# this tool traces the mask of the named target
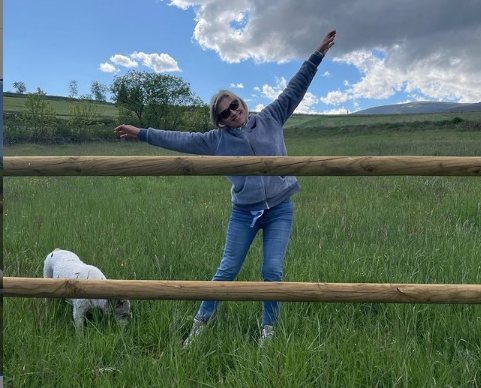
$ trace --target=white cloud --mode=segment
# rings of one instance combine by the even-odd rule
[[[102,72],[107,73],[113,73],[117,71],[116,67],[111,64],[107,62],[100,64],[99,68]]]
[[[254,108],[254,112],[259,112],[266,107],[265,106],[264,104],[259,104]]]
[[[481,44],[481,1],[465,1],[459,4],[450,0],[406,0],[395,2],[380,0],[345,0],[339,3],[327,0],[305,1],[279,0],[238,0],[226,6],[224,0],[171,0],[169,4],[185,10],[192,8],[196,15],[193,36],[202,48],[215,51],[225,62],[234,63],[249,59],[259,62],[284,62],[289,60],[306,58],[318,45],[325,33],[334,28],[338,31],[337,42],[327,56],[356,67],[363,78],[358,82],[345,86],[344,97],[334,94],[323,98],[330,100],[335,97],[341,102],[344,98],[385,98],[401,91],[420,94],[433,99],[450,99],[462,102],[481,101],[481,56],[478,51]]]
[[[111,62],[119,66],[130,68],[138,67],[140,64],[136,61],[141,61],[143,66],[152,69],[155,73],[168,72],[179,72],[181,71],[177,63],[170,55],[163,53],[155,53],[134,52],[129,57],[121,54],[116,54],[110,57]],[[113,72],[117,71],[116,67],[110,63],[106,62],[100,65],[100,70],[104,72]]]
[[[395,57],[399,52],[399,46],[389,50],[385,50],[383,59],[367,51],[355,51],[335,59],[335,61],[355,66],[362,73],[359,81],[352,84],[345,82],[343,91],[339,90],[329,92],[326,96],[319,99],[326,104],[337,105],[347,101],[363,98],[374,99],[387,99],[400,92],[411,93],[416,93],[422,96],[417,99],[422,100],[432,99],[441,100],[454,100],[462,102],[478,101],[481,97],[481,80],[466,79],[453,68],[441,70],[435,63],[436,58],[413,62],[405,67],[399,67],[396,63]],[[477,86],[474,90],[473,85]]]
[[[340,115],[345,114],[343,115],[350,113],[349,110],[343,107],[339,108],[322,111],[321,114],[328,115]]]
[[[353,98],[349,93],[345,93],[339,90],[335,90],[337,91],[332,91],[328,93],[325,97],[321,97],[320,100],[323,103],[329,105],[338,105],[349,100]]]
[[[276,80],[276,85],[274,86],[269,85],[265,84],[260,89],[261,92],[264,97],[272,101],[274,101],[285,88],[286,88],[287,84],[287,80],[283,77],[280,77],[282,78]]]
[[[243,89],[244,87],[243,83],[232,83],[231,82],[230,87],[233,88]]]
[[[306,92],[306,93],[303,99],[297,108],[296,107],[295,113],[319,113],[312,107],[317,104],[318,104],[319,100],[319,98],[314,95],[314,94],[310,92]]]
[[[130,55],[131,58],[141,60],[143,65],[153,70],[157,73],[166,72],[179,72],[181,71],[176,61],[169,54],[163,53],[153,53],[135,52]]]
[[[111,55],[110,60],[111,62],[117,65],[129,68],[137,67],[138,65],[137,61],[133,61],[128,57],[120,54],[116,54],[112,56]]]
[[[171,0],[170,4],[168,5],[172,5],[176,6],[181,9],[186,10],[190,7],[192,6],[192,1],[186,0]]]
[[[287,80],[283,77],[276,80],[276,84],[275,86],[264,84],[261,88],[255,87],[261,91],[262,97],[266,98],[270,102],[274,101],[282,92],[286,88],[287,84]],[[305,96],[294,112],[295,113],[318,113],[313,107],[319,102],[319,98],[310,92],[306,92]],[[264,105],[260,104],[256,106],[255,110],[259,109],[259,108]]]

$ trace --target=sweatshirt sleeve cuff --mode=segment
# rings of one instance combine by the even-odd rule
[[[140,128],[140,130],[138,134],[137,135],[138,140],[143,141],[147,141],[147,134],[148,130],[144,128]]]
[[[316,51],[310,56],[309,61],[309,62],[313,63],[316,67],[319,66],[319,65],[324,57],[324,54],[318,51]]]

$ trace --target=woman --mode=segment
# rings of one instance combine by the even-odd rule
[[[153,145],[181,152],[206,155],[231,156],[286,156],[287,152],[283,136],[283,125],[293,112],[303,98],[324,56],[334,43],[336,31],[331,31],[324,38],[318,50],[310,56],[277,99],[256,115],[249,115],[245,102],[239,97],[224,89],[212,97],[210,108],[210,115],[216,129],[203,133],[193,132],[168,131],[149,128],[143,129],[128,125],[120,125],[113,130],[121,138],[137,138]],[[222,259],[212,281],[229,281],[234,280],[241,267],[253,240],[259,230],[263,228],[263,252],[262,275],[264,281],[282,281],[285,254],[290,236],[293,216],[293,208],[289,197],[300,189],[296,178],[292,176],[227,176],[232,184],[231,195],[233,206],[227,229],[226,241]],[[279,317],[280,302],[266,300],[263,304],[262,320],[261,345],[273,337],[275,324]],[[194,338],[202,332],[218,305],[218,301],[203,301],[195,317],[191,331],[183,346],[189,346]]]

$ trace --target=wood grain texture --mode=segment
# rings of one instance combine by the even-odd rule
[[[338,156],[278,157],[271,156],[257,157],[183,156],[135,157],[97,156],[23,156],[19,157],[4,157],[4,176],[142,176],[203,175],[286,175],[309,176],[378,176],[401,175],[424,176],[481,176],[481,157],[415,156]]]
[[[85,298],[114,298],[180,300],[225,300],[248,301],[273,300],[296,302],[372,302],[395,303],[481,303],[481,285],[477,284],[391,284],[369,283],[309,283],[287,282],[227,282],[193,281],[131,280],[82,280],[3,277],[3,297],[14,297]]]

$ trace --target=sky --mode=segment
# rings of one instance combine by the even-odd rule
[[[324,59],[302,102],[297,109],[296,113],[346,114],[376,106],[417,101],[448,101],[470,103],[481,102],[481,0],[239,0],[233,1],[215,0],[4,0],[4,91],[14,91],[13,82],[22,80],[30,93],[40,88],[50,95],[68,96],[70,81],[77,81],[80,95],[88,95],[93,80],[110,87],[116,76],[121,76],[132,70],[154,72],[178,76],[190,84],[192,91],[206,103],[219,89],[229,89],[244,99],[251,110],[259,110],[275,99],[302,64],[319,46],[326,33],[334,28],[337,32],[336,42]]]

